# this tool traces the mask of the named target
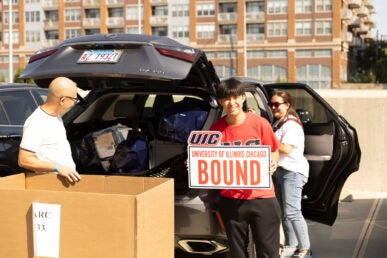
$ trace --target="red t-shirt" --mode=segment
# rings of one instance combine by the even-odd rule
[[[241,125],[229,125],[226,121],[225,117],[223,117],[217,121],[211,126],[210,130],[214,131],[218,131],[222,133],[222,145],[236,145],[241,146],[262,145],[266,145],[270,146],[272,152],[278,149],[280,144],[273,131],[271,126],[267,120],[255,114],[246,113],[246,119]],[[221,189],[221,195],[226,197],[238,199],[245,199],[268,198],[275,197],[273,182],[271,179],[270,188],[260,189]]]

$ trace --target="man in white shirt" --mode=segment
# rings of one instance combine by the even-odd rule
[[[76,170],[76,166],[73,160],[71,152],[71,148],[67,138],[66,131],[61,116],[67,111],[78,101],[77,94],[77,86],[75,82],[65,77],[57,77],[49,85],[47,98],[44,104],[40,106],[29,116],[25,122],[23,130],[23,135],[19,151],[19,157],[18,161],[20,166],[32,171],[39,172],[54,172],[65,178],[71,183],[78,182],[81,178]]]

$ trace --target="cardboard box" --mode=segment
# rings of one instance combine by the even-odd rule
[[[43,174],[26,173],[0,178],[0,257],[33,258],[33,240],[31,207],[33,202],[61,204],[60,227],[60,258],[156,258],[167,258],[174,257],[174,192],[172,179],[111,176],[82,175],[82,180],[78,183],[71,185],[55,174]]]

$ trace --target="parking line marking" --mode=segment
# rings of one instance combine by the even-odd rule
[[[352,258],[363,258],[365,254],[370,237],[371,234],[375,223],[376,218],[379,212],[383,202],[384,197],[385,193],[379,192],[371,207],[368,215],[365,221],[361,234],[360,234],[353,253]]]

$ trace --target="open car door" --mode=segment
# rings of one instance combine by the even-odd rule
[[[310,87],[304,84],[294,83],[274,83],[264,85],[270,100],[274,91],[279,91],[284,90],[291,94],[293,102],[293,106],[299,115],[304,127],[305,139],[305,150],[304,154],[308,160],[310,165],[310,173],[308,182],[305,186],[303,192],[302,209],[304,216],[308,219],[329,225],[333,225],[337,216],[338,204],[341,191],[344,184],[350,174],[358,170],[360,161],[361,153],[358,141],[356,130],[340,115],[320,96]]]

